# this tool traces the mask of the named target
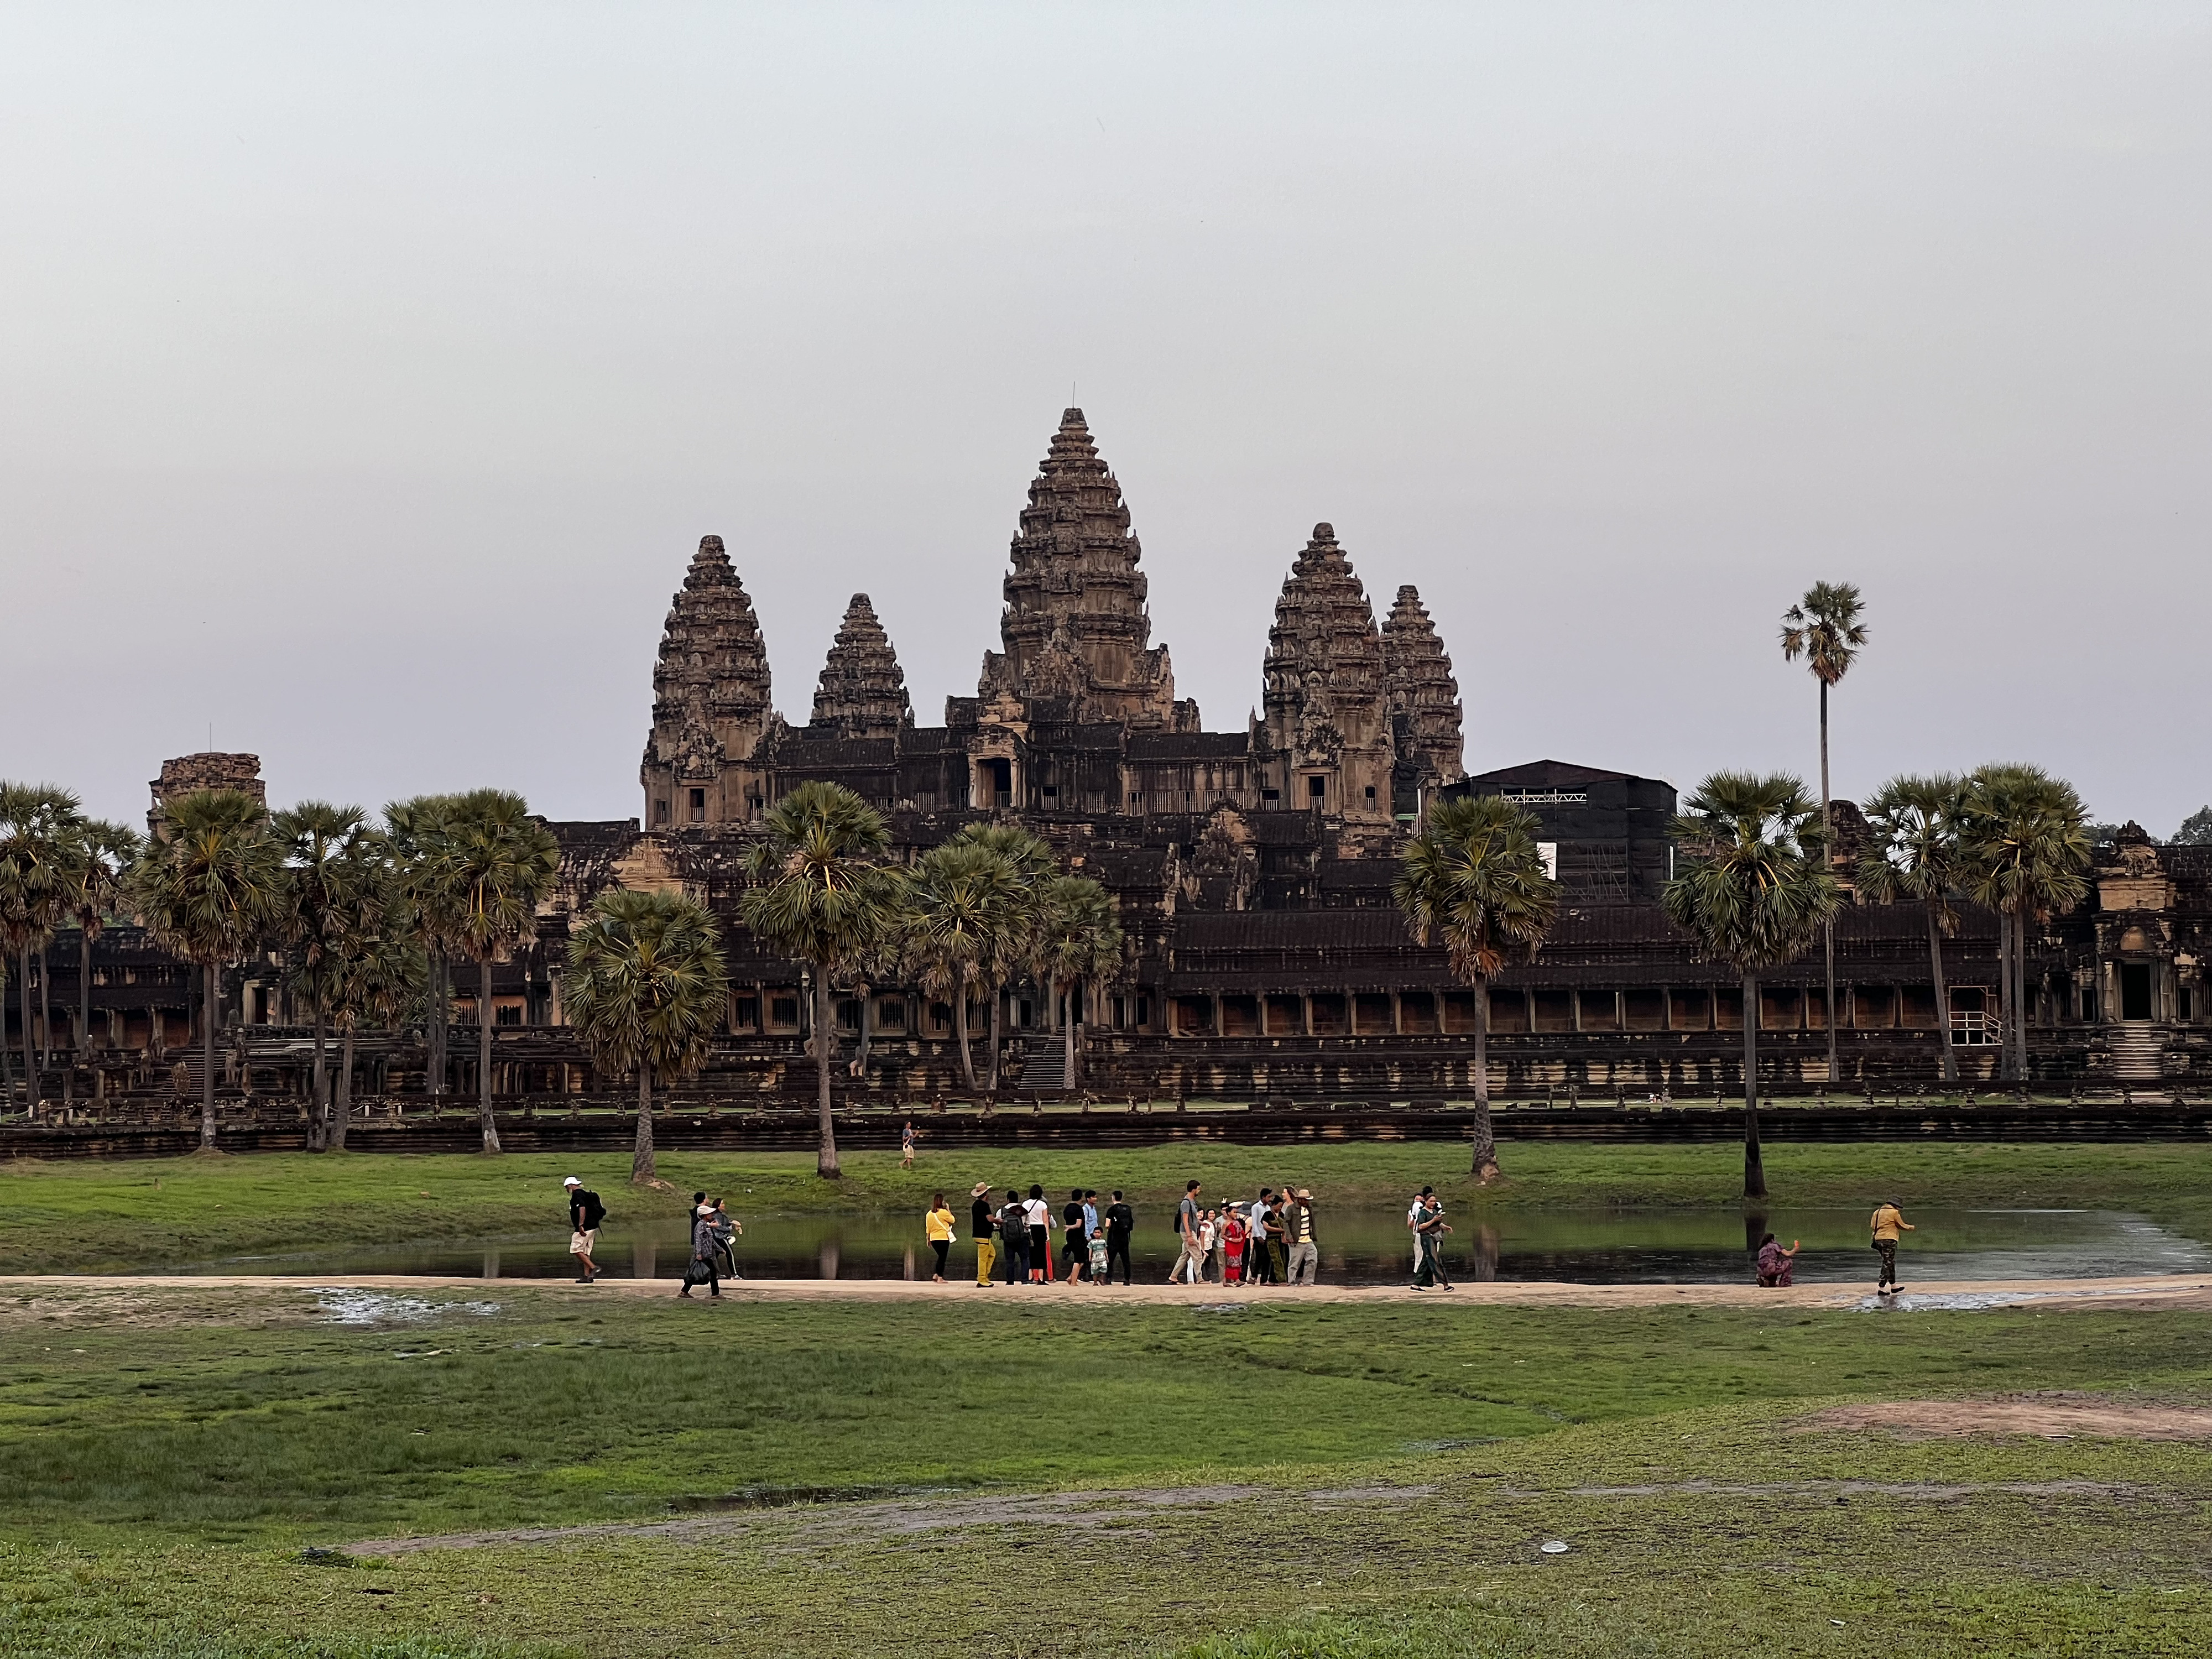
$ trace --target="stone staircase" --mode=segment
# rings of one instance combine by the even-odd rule
[[[1030,1040],[1026,1047],[1017,1086],[1024,1094],[1054,1094],[1065,1092],[1067,1087],[1065,1063],[1064,1037],[1057,1036]]]
[[[2153,1024],[2129,1024],[2112,1027],[2108,1036],[2112,1076],[2116,1080],[2154,1082],[2162,1080],[2165,1040],[2162,1030]]]

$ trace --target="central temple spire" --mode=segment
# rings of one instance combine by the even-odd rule
[[[1197,729],[1195,705],[1176,703],[1168,648],[1151,647],[1146,579],[1139,568],[1142,552],[1116,479],[1097,452],[1080,408],[1066,409],[1012,541],[1001,625],[1003,651],[985,653],[979,696],[1072,699],[1078,721],[1123,723],[1139,728]]]

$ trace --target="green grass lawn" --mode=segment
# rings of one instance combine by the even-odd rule
[[[696,1188],[733,1197],[741,1212],[921,1211],[934,1189],[963,1195],[972,1183],[1124,1188],[1156,1218],[1168,1214],[1186,1179],[1200,1178],[1216,1196],[1288,1182],[1310,1186],[1325,1206],[1387,1206],[1432,1182],[1462,1217],[1486,1209],[1644,1206],[1733,1206],[1740,1192],[1741,1151],[1731,1145],[1507,1144],[1504,1185],[1486,1194],[1472,1186],[1462,1148],[1450,1143],[1380,1143],[1285,1149],[1189,1143],[1133,1150],[932,1151],[926,1143],[915,1170],[902,1172],[892,1152],[848,1152],[841,1182],[819,1181],[810,1153],[672,1153],[660,1159],[668,1192],[630,1188],[627,1155],[264,1155],[118,1162],[14,1162],[0,1167],[0,1261],[16,1271],[94,1270],[316,1244],[330,1247],[492,1235],[566,1225],[560,1179],[573,1172],[602,1192],[619,1220],[645,1214],[676,1215]],[[1860,1206],[1892,1194],[1906,1203],[2107,1208],[2138,1211],[2190,1237],[2212,1243],[2212,1154],[2191,1146],[2019,1143],[1790,1144],[1767,1146],[1768,1182],[1777,1204]]]
[[[1833,1401],[2054,1389],[2212,1403],[2212,1328],[2189,1314],[1924,1314],[1279,1305],[1240,1312],[973,1298],[911,1305],[688,1304],[501,1283],[495,1310],[447,1291],[414,1322],[334,1325],[301,1290],[37,1291],[0,1303],[0,1653],[14,1656],[369,1656],[729,1653],[1292,1656],[2201,1653],[2212,1640],[2212,1457],[2189,1443],[1931,1440],[1801,1430],[1806,1415]],[[616,1531],[324,1562],[306,1548],[483,1528],[668,1522],[702,1527],[687,1536]],[[946,1492],[957,1520],[889,1505],[886,1488]]]

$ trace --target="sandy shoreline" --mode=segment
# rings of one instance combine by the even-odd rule
[[[939,1284],[891,1279],[747,1279],[726,1285],[723,1302],[907,1302],[954,1297],[1103,1307],[1116,1303],[1217,1308],[1310,1304],[1417,1304],[1449,1306],[1553,1306],[1594,1309],[1679,1306],[1852,1309],[1870,1299],[1871,1283],[1823,1283],[1769,1290],[1748,1285],[1695,1284],[1587,1285],[1552,1281],[1461,1282],[1455,1290],[1421,1292],[1401,1286],[1265,1288],[1167,1285],[978,1287],[969,1279]],[[676,1297],[675,1279],[604,1279],[590,1287],[560,1279],[426,1275],[0,1275],[0,1285],[16,1290],[356,1289],[384,1291],[521,1290],[584,1300],[617,1296]],[[2212,1274],[2127,1278],[1911,1282],[1900,1301],[1904,1309],[1984,1308],[2028,1304],[2055,1308],[2212,1308]]]

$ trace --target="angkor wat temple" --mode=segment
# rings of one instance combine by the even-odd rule
[[[589,1066],[562,1028],[557,971],[568,917],[608,884],[681,884],[727,919],[735,981],[726,1041],[703,1085],[759,1098],[810,1089],[800,971],[756,946],[735,916],[740,854],[766,805],[807,779],[842,783],[882,811],[905,859],[981,818],[1020,823],[1117,896],[1131,950],[1125,973],[1079,1000],[1084,1089],[1114,1098],[1443,1100],[1465,1097],[1473,993],[1453,980],[1441,951],[1414,947],[1389,892],[1406,836],[1438,792],[1502,793],[1536,814],[1567,900],[1540,958],[1492,988],[1492,1084],[1506,1094],[1683,1096],[1735,1089],[1744,1007],[1732,973],[1699,959],[1658,908],[1675,792],[1662,781],[1545,759],[1465,773],[1462,704],[1450,658],[1414,586],[1404,585],[1381,620],[1333,526],[1320,523],[1290,561],[1261,664],[1259,709],[1241,731],[1207,732],[1152,634],[1140,550],[1119,484],[1071,408],[1027,494],[1005,575],[1000,649],[985,653],[975,696],[948,697],[941,726],[918,725],[892,641],[865,594],[854,594],[818,677],[807,722],[793,726],[774,706],[767,641],[720,537],[703,538],[670,608],[655,668],[639,820],[553,824],[564,850],[562,890],[540,935],[495,981],[503,1089],[564,1091],[586,1085]],[[2090,902],[2049,922],[2029,945],[2031,1066],[2040,1081],[2156,1084],[2212,1076],[2203,964],[2212,945],[2212,848],[2156,845],[2133,826],[2098,848]],[[1852,904],[1836,926],[1837,1075],[1829,1077],[1820,954],[1762,979],[1762,1054],[1780,1088],[1910,1088],[1936,1078],[1936,1003],[1922,909]],[[908,986],[842,987],[839,1021],[845,1087],[859,1097],[925,1101],[958,1092],[950,1009]],[[183,1042],[186,976],[123,927],[95,946],[93,1037],[133,1048]],[[1969,904],[1943,951],[1964,1075],[1986,1080],[1996,1073],[1996,918]],[[1042,998],[1019,984],[1002,994],[1009,1091],[1053,1094],[1069,1087]],[[252,757],[191,757],[167,766],[155,798],[203,775],[254,776]],[[250,1027],[283,1014],[273,975],[246,970],[233,1007]],[[367,1044],[365,1088],[403,1084],[419,1045]],[[47,1000],[64,1025],[76,1006],[73,933],[54,947]],[[1856,808],[1837,802],[1839,860],[1849,860]],[[279,1064],[276,1031],[250,1047]]]

